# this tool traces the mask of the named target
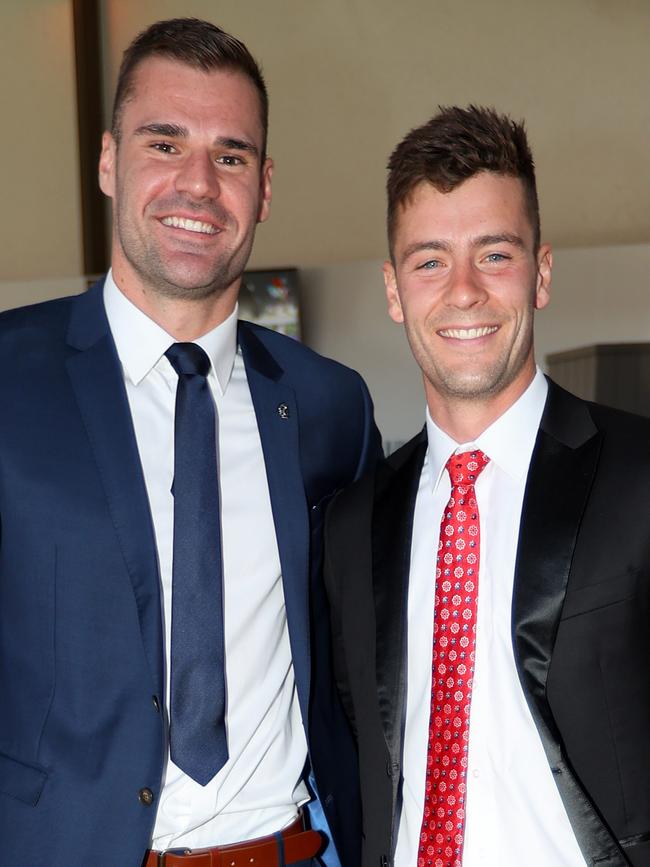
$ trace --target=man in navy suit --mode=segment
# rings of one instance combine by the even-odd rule
[[[280,335],[237,320],[237,296],[257,225],[270,211],[272,161],[266,156],[267,94],[258,66],[242,43],[207,22],[182,19],[153,24],[126,51],[117,86],[112,129],[103,136],[99,170],[101,188],[113,201],[112,269],[86,294],[2,314],[0,321],[2,419],[0,423],[0,862],[35,867],[140,867],[227,864],[308,864],[326,848],[324,860],[354,867],[359,863],[354,749],[330,681],[328,630],[319,575],[322,510],[332,493],[362,474],[380,450],[367,389],[358,375]],[[224,663],[215,677],[226,691],[220,721],[228,751],[215,770],[190,770],[170,749],[176,726],[170,690],[176,659],[171,649],[178,575],[212,537],[206,508],[189,527],[194,542],[177,555],[179,459],[207,493],[198,451],[174,455],[176,400],[185,371],[174,366],[174,344],[206,360],[200,382],[216,443],[220,510],[218,562],[224,576],[215,592],[193,600],[196,619],[184,623],[183,643],[201,667],[208,637],[198,624],[223,619]],[[190,719],[212,696],[210,687],[187,703]],[[326,830],[324,838],[312,832],[302,806],[309,803],[312,823]]]

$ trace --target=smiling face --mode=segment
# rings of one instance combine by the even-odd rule
[[[512,177],[482,171],[446,194],[427,183],[420,184],[399,211],[394,239],[393,262],[385,262],[384,271],[390,317],[396,322],[404,323],[411,349],[423,373],[428,404],[434,421],[459,407],[482,406],[492,419],[500,416],[523,392],[534,377],[533,314],[548,304],[551,267],[551,249],[545,245],[535,252],[533,232],[527,213],[521,181]]]
[[[224,69],[206,72],[167,58],[149,57],[135,70],[133,93],[122,109],[119,144],[109,132],[104,134],[100,165],[100,188],[113,199],[112,266],[117,284],[135,303],[150,295],[193,300],[225,295],[234,307],[240,278],[250,255],[257,222],[265,221],[270,207],[272,161],[262,162],[263,135],[258,95],[252,82],[241,73]]]

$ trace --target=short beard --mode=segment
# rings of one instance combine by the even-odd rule
[[[428,352],[424,343],[420,343],[419,335],[406,325],[407,338],[414,356],[425,378],[436,392],[442,397],[457,401],[480,402],[488,401],[508,388],[516,379],[526,364],[532,344],[532,318],[528,326],[528,334],[520,345],[508,347],[489,365],[468,372],[467,368],[459,369],[436,365]]]
[[[147,244],[145,239],[141,239],[126,217],[129,211],[122,212],[118,205],[115,212],[116,222],[114,229],[118,236],[122,253],[145,287],[153,294],[169,300],[199,301],[222,295],[242,276],[251,253],[255,234],[254,227],[249,237],[243,239],[241,246],[233,251],[225,250],[213,264],[212,273],[207,276],[203,274],[197,284],[192,278],[191,267],[175,276],[173,269],[168,269],[155,247]],[[194,204],[181,196],[171,196],[157,204],[159,208],[165,208],[172,212],[177,208],[194,209]],[[209,207],[215,222],[227,228],[233,224],[229,212],[217,202],[212,202]],[[118,201],[124,201],[124,191],[120,190]]]
[[[232,268],[232,261],[219,264],[208,283],[194,283],[180,284],[169,279],[159,260],[151,256],[147,256],[143,268],[143,263],[135,261],[125,252],[126,257],[144,285],[148,287],[151,292],[165,299],[174,300],[199,301],[212,297],[219,297],[243,275],[245,263],[242,267]]]
[[[237,281],[241,279],[252,250],[255,232],[251,232],[250,238],[245,239],[242,246],[233,253],[225,250],[221,257],[214,262],[212,271],[207,282],[193,282],[190,268],[179,277],[170,273],[154,248],[133,250],[128,235],[125,239],[120,235],[120,244],[124,255],[130,265],[140,278],[142,285],[147,287],[151,293],[163,298],[171,300],[200,301],[208,298],[221,296]]]
[[[502,370],[498,370],[494,373],[484,370],[474,376],[461,378],[448,374],[444,371],[437,371],[434,381],[436,390],[447,397],[459,400],[475,401],[483,399],[488,399],[504,390],[515,378],[519,370],[509,371],[505,365]],[[429,381],[433,383],[429,376],[425,373]]]

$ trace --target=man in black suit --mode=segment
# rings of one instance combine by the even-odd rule
[[[403,325],[423,376],[427,405],[426,428],[371,474],[334,499],[326,524],[326,579],[332,606],[337,679],[359,746],[364,828],[364,867],[393,864],[403,867],[562,867],[650,865],[650,689],[649,665],[650,541],[647,500],[650,483],[650,425],[646,420],[579,400],[546,379],[534,365],[533,313],[548,303],[552,261],[550,247],[541,243],[533,161],[523,127],[489,109],[448,107],[400,142],[389,162],[388,221],[390,256],[384,270],[390,316]]]

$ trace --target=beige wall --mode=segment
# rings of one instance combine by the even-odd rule
[[[70,0],[3,0],[0,10],[0,30],[2,37],[0,56],[0,104],[2,108],[2,144],[1,153],[3,206],[0,213],[0,308],[10,301],[21,302],[23,295],[19,288],[15,293],[6,281],[67,278],[81,274],[82,268],[72,16]]]
[[[650,340],[650,114],[647,90],[650,77],[650,3],[645,0],[489,0],[311,0],[279,0],[217,5],[211,0],[102,0],[108,87],[112,88],[121,50],[137,31],[157,18],[176,15],[204,15],[241,36],[263,63],[271,93],[271,149],[276,159],[275,196],[271,221],[260,229],[253,265],[295,265],[304,268],[306,337],[317,349],[362,369],[375,395],[380,420],[388,439],[402,439],[422,422],[420,384],[403,337],[385,316],[380,266],[383,255],[384,168],[388,151],[409,127],[424,120],[439,102],[486,102],[527,118],[538,166],[544,233],[557,247],[554,303],[538,317],[539,355],[601,340]],[[5,110],[0,309],[82,289],[76,147],[71,8],[70,0],[5,0],[0,7],[2,105]]]
[[[425,119],[439,102],[485,102],[526,117],[537,159],[545,234],[557,247],[650,242],[650,114],[646,88],[650,79],[650,3],[645,0],[546,0],[405,0],[399,5],[390,0],[251,0],[247,3],[217,4],[208,0],[102,0],[107,89],[111,92],[121,51],[136,32],[160,16],[195,15],[211,18],[242,37],[263,63],[271,93],[271,148],[276,160],[274,206],[269,223],[260,228],[253,265],[317,266],[383,257],[384,168],[388,152],[407,128]],[[2,230],[0,281],[75,278],[81,273],[71,0],[4,0],[0,7],[3,50],[0,54],[0,89],[5,118]],[[8,289],[0,282],[0,304],[6,306]]]
[[[650,238],[650,120],[648,89],[650,78],[650,2],[646,0],[448,0],[265,0],[220,4],[207,0],[104,0],[109,77],[114,78],[121,50],[137,31],[159,17],[194,15],[211,19],[243,38],[264,66],[271,95],[271,151],[276,160],[275,195],[271,219],[260,231],[254,259],[255,265],[321,265],[379,258],[384,255],[383,192],[387,154],[407,129],[425,120],[439,103],[488,103],[527,119],[538,167],[545,234],[557,247],[648,242]]]

